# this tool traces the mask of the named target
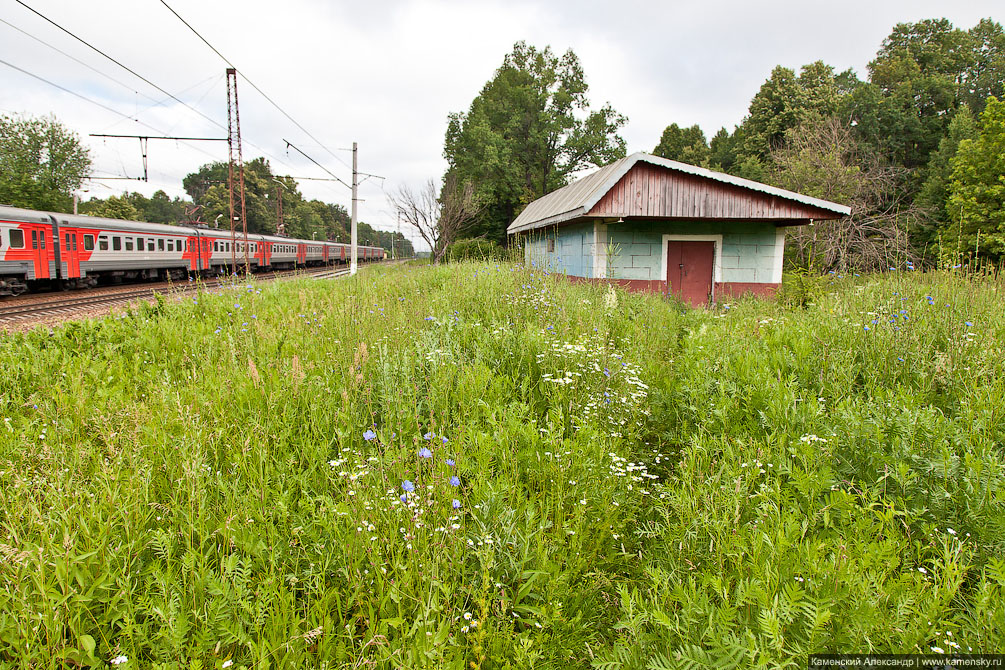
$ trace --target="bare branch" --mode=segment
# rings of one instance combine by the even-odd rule
[[[389,204],[401,220],[416,229],[432,251],[433,263],[440,263],[449,245],[456,240],[466,225],[479,214],[482,207],[475,194],[474,187],[469,181],[459,186],[455,175],[448,174],[439,195],[435,180],[429,179],[420,191],[414,191],[402,184],[396,192],[388,196]]]
[[[912,258],[907,231],[908,224],[925,215],[904,199],[904,183],[908,176],[907,169],[884,164],[878,156],[862,149],[847,125],[837,118],[814,118],[787,132],[785,144],[771,153],[776,168],[775,181],[785,188],[849,205],[852,210],[851,216],[797,228],[789,238],[796,261],[802,265],[827,270],[846,271],[851,268],[875,270]]]

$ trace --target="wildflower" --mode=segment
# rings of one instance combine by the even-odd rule
[[[403,494],[399,496],[400,501],[403,503],[407,503],[407,495],[405,494]]]
[[[455,465],[455,461],[452,459],[449,458],[445,461],[448,466],[454,467]]]
[[[869,326],[865,325],[867,326],[863,326],[863,327],[865,331],[869,331],[870,330]]]
[[[128,658],[124,655],[119,655],[110,660],[111,665],[119,665],[128,662]]]
[[[950,534],[955,536],[956,535],[956,531],[955,530],[951,528],[947,528],[947,532]]]
[[[423,458],[432,458],[433,454],[432,454],[431,450],[426,447],[419,450],[419,456]]]
[[[402,484],[402,489],[407,492],[414,492],[415,488],[413,483],[409,480],[404,480]]]
[[[228,660],[224,661],[221,667],[226,668],[230,667],[233,663],[232,659],[226,659]]]
[[[363,436],[366,441],[371,441],[376,438],[376,433],[372,430],[368,430],[364,432]]]
[[[431,440],[434,436],[435,438],[435,433],[433,432],[428,432],[423,435],[423,439],[427,440]]]
[[[973,323],[969,321],[966,321],[965,324],[968,327],[972,327],[973,325]]]
[[[452,506],[455,510],[460,508],[461,506],[461,502],[457,499],[453,499],[452,502]]]
[[[917,570],[923,574],[927,574],[927,570],[923,567],[918,567]]]
[[[940,647],[936,646],[932,646],[931,649],[933,652],[941,654],[945,653],[943,649]]]
[[[459,487],[461,483],[458,477],[456,476],[451,476],[450,480],[449,480],[451,485],[455,487]]]
[[[448,443],[448,438],[444,436],[441,436],[442,443],[444,444],[444,445]]]

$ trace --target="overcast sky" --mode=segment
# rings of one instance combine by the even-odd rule
[[[359,170],[387,178],[367,180],[361,188],[360,219],[385,230],[396,227],[384,193],[404,183],[416,187],[443,174],[442,146],[448,112],[464,111],[518,39],[559,52],[572,48],[582,61],[594,106],[609,102],[630,120],[623,130],[629,152],[653,150],[666,124],[700,125],[707,135],[740,122],[752,97],[777,63],[794,69],[820,58],[840,71],[850,67],[865,79],[867,64],[896,23],[943,17],[966,29],[985,16],[1003,21],[1000,0],[793,2],[686,2],[570,0],[562,2],[393,0],[388,2],[299,0],[271,1],[166,0],[170,6],[320,142],[319,146],[241,78],[238,85],[245,160],[265,154],[275,172],[300,177],[328,177],[323,171],[284,145],[287,139],[345,181],[350,182],[351,143],[359,142]],[[226,120],[225,64],[158,0],[24,0],[28,5],[216,121],[217,126],[137,79],[13,0],[0,2],[0,59],[116,111],[120,116],[0,63],[0,113],[50,114],[82,135],[93,151],[97,175],[139,177],[142,166],[138,140],[88,138],[91,133],[225,137]],[[226,143],[149,142],[149,183],[108,180],[88,181],[83,197],[106,197],[124,189],[184,195],[180,180],[206,162],[226,159]],[[349,206],[349,190],[338,183],[301,181],[304,195]],[[93,70],[35,40],[33,36],[88,64]]]

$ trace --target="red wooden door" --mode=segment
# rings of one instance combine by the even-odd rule
[[[693,306],[707,305],[711,298],[714,260],[714,241],[669,241],[667,256],[667,279],[670,293]]]

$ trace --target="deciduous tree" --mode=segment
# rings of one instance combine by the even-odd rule
[[[653,155],[698,166],[707,166],[709,158],[709,147],[704,134],[697,124],[687,128],[681,128],[677,123],[673,123],[664,129],[659,143],[653,150]]]
[[[810,117],[786,133],[786,142],[772,153],[773,181],[784,188],[850,206],[852,215],[836,220],[818,222],[811,226],[802,226],[794,229],[787,249],[797,264],[817,270],[880,269],[900,260],[911,258],[905,226],[914,214],[910,203],[901,196],[906,169],[888,165],[856,140],[849,126],[837,117]]]
[[[417,231],[430,248],[433,263],[439,263],[449,247],[481,212],[483,207],[475,191],[474,185],[469,182],[459,184],[455,175],[448,172],[442,187],[438,192],[436,183],[431,179],[418,191],[414,191],[406,185],[401,185],[395,193],[389,196],[389,204],[399,219]]]
[[[72,191],[80,187],[83,180],[88,177],[91,167],[90,153],[83,145],[78,135],[69,130],[53,117],[41,118],[2,115],[0,119],[0,203],[35,209],[63,212],[72,211]]]
[[[571,174],[592,165],[600,166],[625,155],[625,142],[617,133],[626,120],[608,105],[591,111],[587,95],[588,89],[582,67],[574,52],[570,50],[560,57],[547,48],[540,50],[519,41],[466,112],[450,114],[443,155],[448,160],[448,175],[453,175],[457,184],[472,184],[484,208],[469,224],[468,236],[482,235],[499,242],[505,241],[505,228],[527,203],[566,184]]]
[[[978,137],[961,141],[952,163],[952,173],[948,209],[953,223],[947,229],[951,243],[955,242],[964,253],[971,255],[986,255],[996,262],[1005,256],[1005,103],[992,96],[980,117]]]

